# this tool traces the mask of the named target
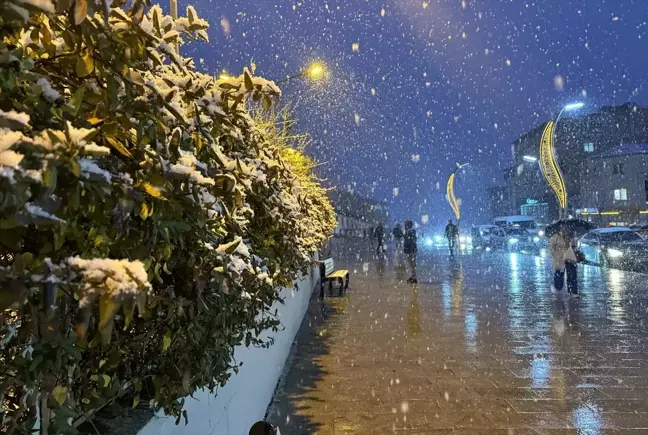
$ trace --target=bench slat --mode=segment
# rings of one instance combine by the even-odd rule
[[[327,278],[342,278],[346,277],[349,273],[349,271],[347,270],[338,270],[336,271],[331,273],[327,275]]]

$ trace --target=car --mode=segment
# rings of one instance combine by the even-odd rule
[[[493,249],[504,249],[510,251],[535,250],[538,246],[540,239],[538,236],[534,236],[528,233],[525,229],[514,226],[510,226],[508,227],[501,227],[493,231],[492,241]]]
[[[475,249],[484,249],[491,246],[491,237],[492,231],[500,227],[493,225],[478,225],[472,227],[471,233],[471,237],[472,247]]]
[[[579,247],[587,263],[608,267],[628,268],[648,270],[648,241],[636,232],[628,227],[613,227],[592,230],[585,234],[579,241]]]

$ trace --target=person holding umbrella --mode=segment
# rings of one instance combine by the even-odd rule
[[[568,293],[575,297],[579,297],[577,281],[577,257],[573,247],[573,243],[571,235],[570,226],[563,222],[558,227],[558,231],[554,232],[549,241],[549,251],[552,258],[552,268],[554,272],[554,281],[553,288],[557,291],[563,290],[565,279],[565,272],[567,275],[567,287]]]

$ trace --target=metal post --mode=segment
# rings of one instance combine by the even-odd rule
[[[557,160],[556,145],[556,133],[558,126],[559,121],[565,109],[565,105],[559,113],[554,124],[554,129],[552,133],[552,141],[554,145],[554,149],[553,150],[555,154]],[[565,207],[563,210],[562,206],[559,210],[559,219],[565,218],[566,211],[568,207],[567,203],[568,199],[566,192],[566,186],[564,186],[565,192]]]

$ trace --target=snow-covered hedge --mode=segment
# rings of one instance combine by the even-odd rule
[[[134,407],[144,400],[182,417],[182,397],[201,387],[212,389],[227,381],[234,347],[240,343],[268,346],[256,337],[263,330],[279,326],[269,308],[278,298],[277,287],[289,286],[298,273],[310,264],[313,253],[331,234],[335,224],[334,213],[304,154],[290,148],[293,136],[251,116],[250,108],[269,109],[280,95],[278,87],[246,70],[240,77],[221,80],[195,71],[193,59],[181,57],[175,49],[186,40],[207,40],[207,23],[189,6],[184,17],[174,20],[155,5],[147,11],[139,0],[126,12],[122,2],[73,0],[0,0],[0,199],[0,389],[3,395],[1,433],[29,433],[40,413],[41,433],[71,433],[100,409],[119,398],[132,397]]]

